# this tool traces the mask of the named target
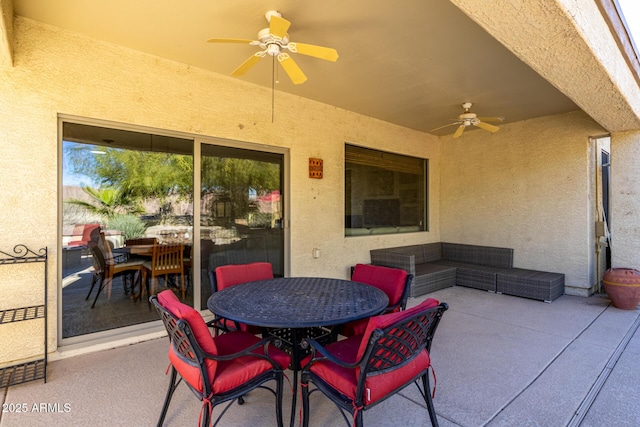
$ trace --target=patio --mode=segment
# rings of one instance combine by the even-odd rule
[[[640,349],[640,310],[626,311],[613,308],[605,295],[585,298],[564,295],[551,304],[454,286],[428,295],[449,303],[450,309],[446,312],[435,337],[432,354],[437,382],[434,402],[441,426],[570,426],[640,425]],[[32,382],[0,390],[4,408],[0,416],[0,427],[60,425],[70,426],[99,425],[156,425],[169,377],[164,375],[168,365],[166,337],[129,346],[50,362],[48,383]],[[420,405],[417,390],[411,387],[365,413],[365,426],[428,426],[428,412]],[[219,424],[223,426],[258,426],[275,424],[271,397],[267,392],[256,391],[248,394],[244,408],[234,404]],[[196,425],[201,404],[193,396],[185,385],[177,389],[167,416],[167,425]],[[312,426],[343,426],[344,422],[330,402],[318,393],[311,398]],[[288,419],[289,398],[285,395],[285,423]],[[409,306],[422,302],[422,298],[409,299]],[[16,413],[16,407],[26,407],[26,412]]]

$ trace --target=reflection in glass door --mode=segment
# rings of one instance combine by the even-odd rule
[[[146,301],[148,295],[140,296],[142,288],[140,272],[152,262],[154,243],[183,247],[183,276],[177,274],[165,280],[161,277],[149,281],[151,291],[182,288],[184,276],[185,296],[176,291],[186,304],[193,304],[193,282],[190,275],[193,226],[193,140],[184,138],[77,123],[63,122],[62,127],[62,206],[61,217],[62,225],[61,337],[69,343],[85,340],[83,336],[156,321],[159,317]]]
[[[206,310],[206,302],[211,293],[210,274],[219,266],[229,264],[241,264],[253,262],[270,262],[275,276],[284,277],[283,178],[283,154],[204,144],[201,150],[201,205],[200,209],[201,237],[201,308]]]

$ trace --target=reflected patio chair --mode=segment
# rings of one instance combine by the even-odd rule
[[[255,262],[247,264],[234,264],[217,267],[215,270],[215,275],[210,275],[213,293],[228,287],[244,283],[260,280],[273,279],[272,265],[267,262]],[[230,330],[238,330],[247,331],[256,334],[261,333],[261,329],[256,326],[248,325],[230,321],[230,320],[217,317],[215,325],[217,330],[229,331]]]
[[[365,264],[357,264],[354,269],[350,280],[374,286],[384,291],[389,299],[389,304],[383,313],[388,313],[397,312],[405,309],[413,276],[404,270],[395,268]],[[347,324],[342,327],[340,333],[348,337],[364,333],[369,319],[365,318]]]
[[[135,259],[129,260],[125,258],[121,259],[113,256],[108,243],[104,238],[104,236],[101,232],[101,244],[91,241],[88,245],[93,257],[94,267],[90,288],[85,300],[88,300],[95,285],[98,284],[98,288],[93,302],[91,308],[94,308],[98,298],[103,289],[107,287],[107,297],[111,297],[112,282],[115,277],[123,277],[123,287],[126,294],[127,292],[127,286],[126,282],[127,278],[131,278],[133,288],[137,273],[137,280],[140,280],[140,275],[144,261]]]
[[[171,378],[162,410],[157,426],[163,426],[171,399],[179,383],[183,380],[203,404],[200,415],[202,427],[210,427],[213,409],[220,404],[228,401],[227,405],[220,413],[213,425],[217,424],[231,404],[247,393],[258,388],[267,389],[275,395],[275,412],[277,425],[282,427],[282,400],[284,371],[290,362],[290,357],[273,345],[275,338],[261,339],[247,332],[236,331],[213,337],[200,314],[193,308],[180,302],[173,292],[168,290],[150,298],[164,324],[170,340],[169,357],[171,365]],[[271,380],[275,381],[275,389],[264,385]]]
[[[433,299],[428,299],[417,306],[404,311],[371,317],[367,325],[364,335],[355,336],[329,344],[325,347],[310,339],[302,341],[311,347],[313,353],[302,361],[303,367],[301,380],[303,415],[303,426],[308,427],[310,419],[309,395],[317,391],[323,392],[339,409],[348,425],[363,427],[363,412],[380,403],[411,384],[415,383],[427,406],[432,426],[438,425],[430,388],[428,375],[431,365],[429,352],[436,329],[444,312],[448,309],[448,305]],[[347,418],[347,414],[352,414],[352,419]],[[313,384],[316,388],[310,388],[309,383]]]
[[[160,244],[156,242],[153,247],[153,251],[151,260],[144,261],[142,268],[142,282],[145,286],[148,293],[152,295],[156,293],[155,289],[155,285],[159,277],[164,277],[165,286],[169,287],[169,275],[179,275],[180,283],[181,297],[185,299],[184,264],[183,256],[184,248],[184,244]],[[151,290],[149,293],[148,278],[151,283]]]

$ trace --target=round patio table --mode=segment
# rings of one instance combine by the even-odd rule
[[[295,420],[297,381],[301,360],[306,354],[300,347],[301,340],[308,337],[319,338],[315,334],[319,328],[335,326],[381,313],[388,305],[388,296],[380,289],[362,283],[332,278],[294,277],[292,278],[277,278],[246,283],[232,286],[216,292],[208,299],[207,306],[216,315],[234,321],[271,329],[271,333],[282,338],[292,354],[293,385],[294,389],[291,414],[291,426]],[[335,334],[328,329],[323,329],[330,334]]]
[[[388,299],[385,293],[379,289],[362,283],[339,279],[325,278],[293,277],[295,278],[277,278],[246,283],[229,287],[215,293],[208,299],[208,308],[216,315],[239,322],[267,328],[300,328],[337,325],[378,314],[388,306]]]

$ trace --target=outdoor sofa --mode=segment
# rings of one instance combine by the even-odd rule
[[[410,292],[411,297],[427,294],[437,290],[456,285],[546,301],[550,302],[564,293],[564,274],[521,269],[513,267],[513,249],[507,248],[441,242],[370,250],[371,264],[404,269],[415,277]]]

